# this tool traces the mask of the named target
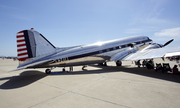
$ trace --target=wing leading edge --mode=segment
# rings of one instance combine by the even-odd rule
[[[180,46],[176,46],[178,47],[166,47],[153,49],[149,49],[138,51],[137,52],[126,57],[121,60],[138,60],[147,59],[156,58],[167,57],[174,56],[180,53]]]

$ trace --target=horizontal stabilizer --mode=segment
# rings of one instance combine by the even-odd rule
[[[33,67],[38,65],[41,64],[51,61],[53,60],[49,59],[48,60],[38,61],[40,62],[33,61],[20,65],[19,65],[17,69],[9,71],[9,72],[16,71],[29,68],[29,67]]]

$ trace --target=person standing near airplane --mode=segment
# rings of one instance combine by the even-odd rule
[[[141,64],[139,59],[137,62],[138,68],[140,68]]]
[[[143,60],[142,64],[145,69],[147,62],[146,60]]]
[[[177,75],[178,74],[178,70],[177,65],[174,65],[173,70],[173,74]]]
[[[70,71],[73,71],[73,67],[71,66],[69,67]]]

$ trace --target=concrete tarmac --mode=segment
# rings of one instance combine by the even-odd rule
[[[95,65],[88,66],[84,71],[81,70],[82,66],[74,67],[74,72],[64,73],[59,73],[63,68],[57,68],[53,70],[54,74],[46,75],[44,71],[46,69],[31,69],[23,70],[12,72],[7,72],[14,69],[18,66],[18,61],[8,60],[4,60],[0,59],[0,108],[180,108],[180,76],[165,73],[157,72],[153,70],[149,70],[145,68],[138,68],[130,61],[123,62],[123,67],[116,67],[115,63],[111,62],[107,63],[108,67],[99,66]],[[173,65],[177,63],[166,61]],[[162,62],[159,58],[155,62]],[[65,68],[68,70],[70,68]]]

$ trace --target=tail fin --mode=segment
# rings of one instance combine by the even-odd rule
[[[43,35],[36,31],[30,30],[24,30],[19,32],[18,32],[16,36],[17,36],[17,51],[18,55],[17,53],[18,59],[20,61],[24,61],[30,58],[33,58],[45,56],[49,54],[54,53],[56,50],[55,46],[48,41]]]

